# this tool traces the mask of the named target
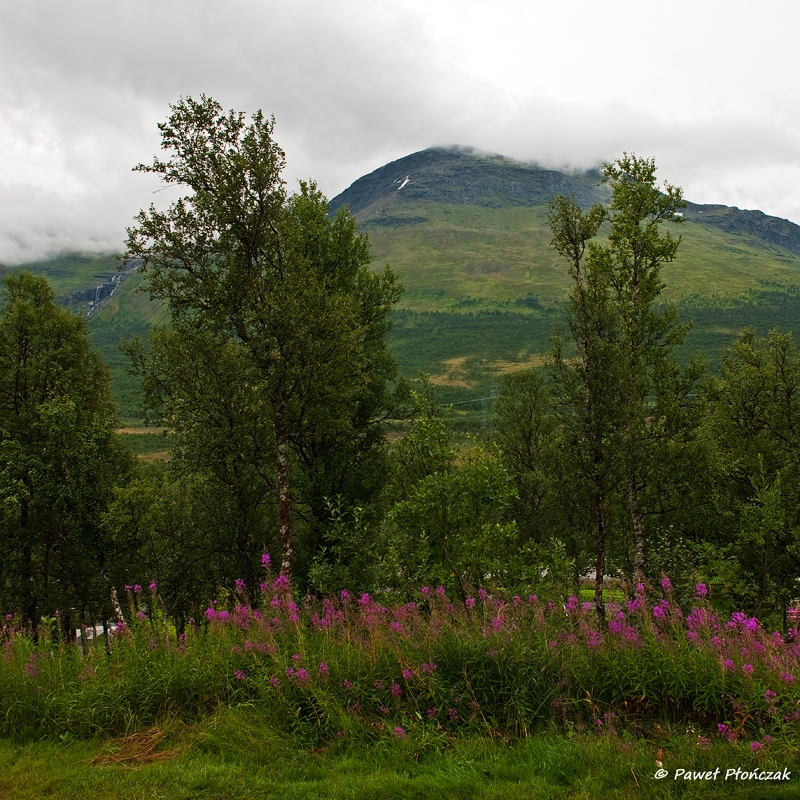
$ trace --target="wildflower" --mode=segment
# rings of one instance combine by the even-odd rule
[[[640,583],[636,585],[636,593],[642,595],[640,594],[644,594],[645,590],[645,588],[644,584]]]
[[[133,586],[133,590],[134,594],[140,594],[142,589],[141,585],[137,584]]]
[[[289,588],[290,584],[288,578],[283,574],[279,574],[273,582],[273,588],[276,590],[285,590]]]
[[[735,666],[734,662],[730,659],[726,659],[723,663],[723,667],[726,671],[730,671],[733,670]]]
[[[402,670],[402,675],[405,680],[410,680],[413,676],[413,672],[409,669],[406,668]]]
[[[571,612],[577,609],[578,604],[578,600],[576,596],[571,596],[565,605],[565,609],[567,612]]]
[[[581,604],[581,607],[584,612],[588,612],[591,611],[592,607],[592,603],[587,601]]]
[[[205,611],[205,615],[209,620],[213,620],[216,616],[216,612],[213,608],[209,608]]]
[[[474,597],[470,597],[466,598],[465,603],[466,608],[474,608],[476,604],[476,601]]]
[[[446,596],[446,592],[443,586],[441,585],[436,588],[436,592],[437,596],[441,597],[445,597]]]
[[[423,663],[421,666],[422,671],[428,674],[432,674],[438,667],[438,664],[433,664]]]
[[[429,587],[425,586],[424,585],[421,589],[421,594],[426,597],[429,595],[430,591]]]
[[[136,615],[138,619],[142,620],[146,618],[146,615],[144,611],[140,610],[139,610]]]
[[[498,652],[495,648],[491,650],[487,651],[487,657],[491,658],[495,658],[497,656],[497,652]]]
[[[344,679],[343,681],[343,685],[346,690],[351,690],[353,685],[352,684],[348,679]]]
[[[327,678],[329,674],[329,668],[327,663],[323,662],[319,664],[319,675],[322,677]]]
[[[157,585],[155,581],[151,581],[149,585],[149,589],[151,592],[155,592],[157,588]]]
[[[481,601],[485,601],[488,597],[488,593],[485,590],[481,588],[478,592],[478,596]]]
[[[266,594],[266,591],[267,593],[269,587],[267,582],[262,581],[259,585],[259,589],[262,594]]]
[[[407,738],[407,735],[401,726],[396,726],[393,732],[396,737],[400,739],[404,739]]]
[[[390,713],[388,708],[383,705],[379,707],[379,712],[384,715],[388,715]]]
[[[279,688],[281,684],[279,678],[272,676],[269,681],[270,685],[274,688]]]
[[[267,568],[271,567],[271,556],[267,553],[263,553],[261,559],[262,567]]]
[[[652,610],[653,610],[653,615],[658,619],[663,619],[665,616],[665,612],[663,608],[659,606],[655,606]]]
[[[514,605],[519,605],[521,602],[521,598],[519,595],[515,595],[512,599]]]
[[[765,700],[766,698],[768,702],[772,702],[777,696],[777,695],[774,691],[767,689],[764,694]]]
[[[376,690],[381,691],[385,689],[384,684],[380,681],[375,681],[374,680],[373,685]]]
[[[437,708],[429,708],[426,713],[427,719],[431,719],[436,716],[437,712]]]
[[[346,588],[340,592],[340,598],[342,602],[349,600],[350,596],[349,592]]]
[[[310,680],[310,673],[306,669],[301,667],[297,670],[296,674],[296,678],[297,682],[303,685],[308,683]]]
[[[664,576],[661,581],[661,586],[664,591],[668,592],[672,590],[672,585],[670,580],[668,577]]]
[[[235,583],[237,591],[242,592],[246,591],[246,584],[244,580],[242,579],[236,579]]]
[[[187,640],[187,634],[184,632],[179,635],[179,641],[184,644]]]
[[[246,679],[246,677],[245,673],[238,669],[234,671],[234,675],[236,679],[242,681]]]
[[[744,664],[742,667],[743,672],[745,672],[749,674],[753,674],[754,670],[754,667],[750,664]]]
[[[696,598],[705,598],[708,594],[708,589],[706,584],[702,583],[698,583],[695,587]]]
[[[533,594],[529,596],[529,603],[533,604],[537,602],[538,598],[536,594]]]
[[[698,746],[703,749],[711,749],[712,744],[710,739],[699,735],[698,740]]]
[[[459,715],[457,710],[453,708],[449,708],[447,712],[448,717],[452,721],[456,721],[459,719]]]
[[[239,645],[233,645],[231,648],[231,653],[234,654],[238,654],[242,651]]]
[[[762,744],[757,741],[753,741],[750,746],[751,753],[752,752],[756,752],[762,748]]]
[[[391,690],[392,697],[396,699],[402,695],[402,690],[399,684],[393,683]]]
[[[792,683],[795,679],[794,677],[791,673],[787,672],[783,672],[780,677],[783,682],[788,683]]]

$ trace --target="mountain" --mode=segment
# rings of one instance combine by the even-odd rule
[[[609,192],[598,171],[564,173],[466,147],[436,147],[406,156],[360,178],[330,202],[331,210],[347,204],[370,236],[376,264],[389,263],[404,281],[406,292],[400,304],[406,309],[416,311],[534,310],[558,307],[568,288],[565,266],[549,245],[550,235],[546,220],[546,205],[556,194],[572,195],[583,206],[608,200]],[[698,297],[731,300],[774,286],[788,287],[800,283],[800,226],[789,221],[727,206],[689,203],[677,232],[683,237],[677,261],[664,269],[665,297],[680,301]]]
[[[465,147],[435,147],[398,159],[360,178],[330,202],[331,211],[347,204],[371,239],[376,269],[388,262],[406,285],[389,339],[404,375],[414,377],[422,369],[445,388],[447,401],[486,395],[504,372],[542,364],[569,285],[565,265],[550,246],[546,204],[556,194],[573,195],[582,206],[608,201],[609,192],[598,171],[562,172]],[[679,303],[683,317],[694,319],[694,328],[682,354],[700,350],[714,363],[745,325],[754,325],[762,335],[775,325],[800,331],[800,225],[755,211],[690,202],[675,232],[683,237],[676,262],[664,266],[665,298]],[[166,310],[135,290],[141,278],[132,274],[90,315],[90,330],[112,369],[116,396],[128,418],[136,412],[125,392],[133,384],[124,372],[125,359],[116,347],[119,337],[145,334],[150,324],[166,321]],[[66,256],[26,266],[50,278],[62,302],[80,310],[115,288],[111,279],[118,263],[113,256]]]

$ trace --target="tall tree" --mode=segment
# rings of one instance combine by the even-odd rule
[[[220,104],[202,95],[199,102],[187,97],[173,106],[169,120],[159,125],[168,158],[135,169],[159,175],[164,183],[186,187],[192,192],[173,203],[167,211],[142,211],[127,236],[128,257],[141,258],[151,296],[168,301],[174,324],[222,334],[240,350],[257,376],[255,390],[263,401],[274,439],[274,480],[282,554],[281,571],[290,574],[294,555],[292,521],[299,497],[290,480],[292,458],[302,463],[306,477],[326,473],[325,492],[334,489],[378,443],[376,420],[386,414],[388,383],[395,373],[383,340],[399,290],[391,271],[371,273],[368,240],[357,232],[355,219],[344,209],[328,218],[326,201],[313,183],[302,183],[299,193],[288,197],[281,175],[285,156],[272,138],[274,121],[256,112],[248,124],[242,112],[223,113]]]
[[[549,220],[553,234],[552,246],[567,260],[572,283],[567,306],[567,323],[578,358],[566,357],[561,340],[556,342],[553,365],[563,408],[567,410],[578,451],[584,453],[582,474],[594,485],[594,512],[597,544],[595,602],[599,614],[603,615],[602,590],[608,529],[607,504],[612,483],[622,476],[633,537],[632,573],[637,584],[645,581],[645,534],[640,494],[647,485],[647,454],[666,437],[676,436],[675,422],[699,374],[694,364],[688,378],[678,376],[672,353],[687,329],[678,323],[674,307],[659,307],[662,265],[674,259],[680,240],[661,228],[664,222],[681,222],[676,212],[685,205],[680,189],[667,184],[657,186],[654,161],[626,155],[603,168],[603,180],[611,185],[611,202],[607,210],[598,204],[585,212],[572,200],[559,197],[551,203]],[[605,242],[596,238],[604,223],[609,231]]]
[[[620,378],[619,408],[628,505],[634,537],[633,573],[636,584],[645,581],[645,537],[639,494],[643,484],[647,452],[656,432],[652,422],[652,398],[659,394],[659,382],[675,347],[683,341],[687,327],[678,323],[676,307],[670,305],[663,309],[656,306],[664,286],[661,277],[661,266],[674,260],[681,240],[662,228],[663,223],[684,221],[675,213],[686,206],[681,189],[666,183],[657,185],[655,161],[626,154],[621,158],[603,168],[603,178],[611,185],[612,193],[609,214],[610,231],[606,245],[593,244],[590,257],[608,282],[618,327]]]
[[[24,271],[4,277],[0,318],[0,603],[22,614],[28,623],[35,627],[41,614],[61,609],[66,617],[72,607],[82,616],[102,616],[110,588],[104,576],[109,570],[109,549],[100,528],[100,515],[111,498],[113,486],[124,479],[131,461],[114,439],[114,410],[110,397],[107,371],[90,345],[86,321],[57,306],[47,280]]]

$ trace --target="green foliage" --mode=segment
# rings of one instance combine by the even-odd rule
[[[391,454],[393,470],[389,494],[395,502],[388,513],[390,547],[402,573],[402,583],[407,586],[423,581],[457,586],[463,598],[469,589],[478,585],[489,575],[500,583],[520,578],[521,562],[516,524],[503,519],[514,491],[511,478],[495,455],[475,442],[459,451],[451,443],[449,410],[441,411],[427,383],[424,393],[412,393],[417,415],[410,431],[394,443]]]
[[[298,540],[302,546],[300,575],[306,572],[318,548],[327,517],[326,498],[340,494],[353,504],[375,492],[380,482],[380,434],[376,421],[384,417],[392,403],[388,389],[396,368],[384,344],[390,309],[400,291],[391,272],[371,273],[368,239],[357,232],[355,219],[343,209],[329,218],[326,200],[313,183],[301,183],[300,192],[288,198],[281,175],[285,156],[272,138],[274,123],[256,111],[248,125],[242,112],[223,113],[219,104],[203,95],[198,102],[189,97],[172,106],[171,118],[160,125],[163,148],[171,153],[170,159],[136,169],[161,175],[162,181],[192,190],[163,213],[152,208],[139,214],[136,227],[128,229],[128,256],[141,259],[151,297],[167,300],[174,328],[202,349],[209,340],[226,351],[227,364],[238,363],[255,400],[253,409],[265,444],[255,466],[240,452],[239,459],[258,473],[257,486],[269,488],[276,500],[284,572],[291,572]],[[156,369],[150,384],[158,384],[165,401],[174,389],[173,406],[184,400],[169,373]],[[291,532],[299,512],[311,520],[304,541]],[[178,436],[204,438],[204,427],[184,428]],[[139,358],[141,373],[146,374],[153,362]],[[185,448],[184,460],[201,469],[206,462],[189,459]],[[250,543],[245,542],[243,556],[257,556]],[[268,449],[272,449],[272,466],[262,468]]]
[[[53,293],[46,280],[24,271],[18,275],[8,274],[3,282],[3,305],[0,317],[0,604],[23,615],[30,625],[37,625],[40,614],[60,608],[67,618],[74,612],[81,619],[107,615],[108,580],[103,576],[113,565],[112,552],[99,527],[99,514],[109,501],[113,485],[125,479],[131,460],[114,438],[114,411],[109,395],[107,372],[90,346],[85,321],[55,305]]]

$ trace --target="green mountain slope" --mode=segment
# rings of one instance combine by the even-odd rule
[[[445,388],[446,400],[460,401],[487,395],[502,373],[543,363],[568,285],[565,266],[550,247],[545,205],[556,194],[572,195],[584,206],[608,200],[598,172],[566,174],[468,148],[432,148],[395,161],[361,178],[330,202],[332,210],[347,203],[371,239],[376,268],[389,262],[406,287],[389,339],[403,374],[413,378],[423,369]],[[665,298],[678,302],[684,317],[695,323],[682,355],[701,350],[713,364],[745,325],[754,325],[762,334],[776,325],[800,331],[800,225],[759,213],[716,205],[690,204],[675,231],[683,237],[677,260],[664,268]],[[130,274],[104,299],[120,261],[114,256],[72,255],[24,266],[49,278],[62,302],[83,313],[91,308],[90,325],[94,340],[111,367],[115,394],[125,418],[135,417],[134,387],[117,344],[120,338],[145,334],[150,325],[167,321],[166,309],[136,291],[141,278]]]

